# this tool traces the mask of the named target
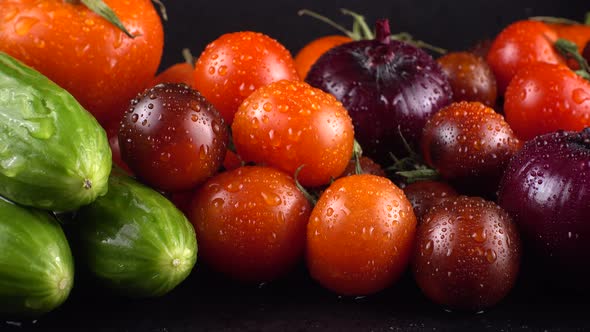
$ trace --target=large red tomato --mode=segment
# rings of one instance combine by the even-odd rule
[[[67,90],[103,124],[122,115],[129,102],[153,77],[158,67],[163,49],[163,28],[159,17],[150,0],[103,0],[115,12],[127,29],[136,38],[130,38],[115,26],[91,11],[85,6],[74,1],[36,0],[0,0],[0,50],[5,52],[33,67]]]

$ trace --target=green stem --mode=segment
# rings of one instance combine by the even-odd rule
[[[81,0],[79,1],[92,11],[98,15],[104,18],[109,22],[114,25],[123,32],[130,38],[135,38],[136,36],[131,34],[122,23],[119,18],[113,10],[101,0]],[[72,3],[78,2],[77,0],[73,0],[76,2],[69,2]],[[68,1],[73,1],[71,0],[65,0]]]
[[[412,183],[420,181],[434,180],[438,179],[438,174],[435,170],[429,169],[416,169],[418,170],[406,171],[399,171],[395,173],[405,178],[408,183]]]
[[[579,52],[576,44],[566,39],[560,38],[553,44],[557,50],[560,54],[566,58],[575,60],[579,64],[580,69],[574,72],[588,81],[590,81],[590,66],[586,60]]]
[[[358,22],[360,29],[363,33],[364,35],[362,39],[366,39],[370,40],[374,39],[374,35],[372,30],[370,29],[365,20],[363,16],[357,13],[347,9],[343,8],[342,7],[341,11],[343,14],[352,16],[355,22]]]
[[[580,22],[573,20],[565,18],[554,17],[548,16],[536,16],[534,17],[530,17],[529,19],[531,20],[538,21],[551,24],[557,24],[574,25],[578,25],[581,23]]]
[[[162,18],[164,21],[168,21],[168,18],[166,8],[164,4],[159,0],[151,0],[159,6],[159,8]]]
[[[589,25],[590,27],[590,12],[588,12],[585,14],[585,18],[584,23],[585,25]]]
[[[340,31],[346,35],[350,38],[354,40],[359,40],[361,36],[355,34],[354,32],[348,30],[342,26],[338,24],[332,20],[324,16],[312,11],[305,9],[303,9],[298,11],[298,15],[301,16],[305,15],[310,16],[327,24]]]
[[[391,39],[405,42],[419,48],[423,48],[443,55],[448,52],[446,49],[427,43],[421,40],[417,40],[410,34],[406,32],[402,32],[397,34],[391,35]]]
[[[308,192],[299,182],[298,180],[298,176],[300,172],[305,166],[306,165],[300,165],[296,170],[294,174],[294,177],[295,183],[297,187],[302,193],[307,200],[314,206],[317,204],[317,198],[313,195]]]
[[[353,157],[355,161],[355,174],[360,175],[358,174],[363,174],[363,170],[360,163],[360,158],[362,155],[362,149],[360,145],[356,139],[354,139],[353,146]]]
[[[195,59],[190,50],[191,49],[185,48],[183,48],[182,53],[185,62],[192,66],[194,69],[195,63]]]

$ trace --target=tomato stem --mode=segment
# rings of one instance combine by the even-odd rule
[[[544,23],[553,24],[576,25],[580,25],[581,23],[575,20],[564,18],[555,17],[547,16],[535,16],[533,17],[529,17],[529,20],[539,21]]]
[[[389,22],[387,19],[379,19],[376,23],[376,40],[385,45],[389,44],[391,40],[391,32]]]
[[[158,5],[161,16],[164,21],[168,21],[168,18],[166,8],[164,4],[159,0],[151,0]]]
[[[356,139],[354,139],[353,144],[353,158],[355,161],[355,174],[360,175],[358,174],[363,174],[363,171],[360,162],[360,158],[362,155],[362,149],[360,145]]]
[[[129,37],[134,38],[137,36],[130,33],[122,23],[117,15],[109,6],[105,4],[103,0],[65,0],[68,1],[75,1],[75,3],[81,2],[83,4],[93,12],[98,15],[102,17],[115,26]]]
[[[372,31],[369,27],[364,18],[365,17],[361,15],[348,9],[342,8],[341,7],[341,12],[346,15],[352,16],[354,20],[354,21],[359,27],[361,31],[364,35],[362,39],[370,39],[368,40],[374,39],[374,35]]]
[[[304,165],[300,165],[296,170],[294,174],[294,178],[296,186],[302,193],[307,200],[314,206],[317,204],[317,197],[311,194],[302,186],[298,180],[298,178],[300,171],[306,166]]]
[[[391,35],[391,39],[400,41],[408,43],[414,46],[419,48],[423,48],[437,53],[443,55],[448,52],[446,49],[427,43],[421,40],[414,39],[412,35],[406,32],[402,32],[397,34]]]
[[[191,52],[189,48],[183,48],[182,53],[185,62],[192,66],[194,69],[195,65],[195,59]]]
[[[350,38],[354,40],[360,40],[360,33],[358,34],[355,33],[353,24],[353,31],[348,30],[342,26],[330,19],[329,18],[307,9],[302,9],[298,11],[298,15],[301,16],[305,15],[310,16],[327,24],[340,31]]]
[[[589,81],[590,81],[590,66],[586,60],[579,52],[576,44],[566,39],[560,38],[554,44],[556,49],[560,54],[566,58],[575,60],[579,64],[580,69],[575,71],[576,74]]]
[[[590,12],[587,12],[585,15],[584,25],[589,25],[590,27]]]

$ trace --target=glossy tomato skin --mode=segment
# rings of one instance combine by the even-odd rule
[[[293,59],[288,50],[277,41],[266,35],[260,33],[245,31],[225,34],[208,45],[198,59],[195,66],[193,86],[203,94],[219,111],[226,122],[231,125],[233,117],[243,100],[258,88],[280,80],[299,80]]]
[[[152,81],[151,86],[154,86],[161,83],[182,83],[192,87],[194,82],[194,67],[190,64],[185,62],[175,64],[169,67],[155,77]]]
[[[478,101],[486,105],[491,107],[495,106],[497,94],[496,81],[494,75],[489,66],[484,59],[468,52],[452,52],[443,56],[437,60],[443,71],[447,76],[453,91],[453,100],[457,102],[462,101]]]
[[[550,26],[555,30],[558,36],[565,39],[569,40],[573,42],[577,45],[579,51],[582,52],[586,44],[586,43],[590,41],[590,25],[582,24],[551,24]]]
[[[403,190],[406,196],[412,205],[415,214],[419,223],[420,223],[423,217],[429,209],[441,203],[446,199],[458,196],[457,192],[448,183],[437,181],[419,181],[407,185]]]
[[[504,108],[506,119],[518,137],[524,140],[529,140],[539,135],[556,131],[561,129],[578,131],[590,125],[590,83],[577,75],[566,66],[544,63],[537,63],[526,67],[520,70],[511,82],[506,92]]]
[[[119,142],[123,159],[139,179],[158,189],[169,192],[189,190],[202,183],[219,169],[224,159],[229,137],[228,129],[220,115],[210,103],[196,91],[183,84],[161,84],[147,90],[132,101],[129,109],[122,121],[119,132]]]
[[[301,80],[304,80],[310,68],[317,60],[320,56],[333,47],[353,41],[350,37],[341,35],[331,35],[319,38],[312,41],[301,49],[297,54],[294,59],[297,72]]]
[[[416,220],[411,205],[401,190],[386,178],[364,174],[350,176],[338,179],[322,194],[312,212],[307,229],[307,263],[311,276],[326,288],[343,295],[366,295],[378,292],[395,282],[406,269],[413,248]]]
[[[331,179],[339,176],[345,169],[352,155],[354,133],[352,122],[346,110],[334,97],[303,82],[282,80],[258,89],[243,102],[235,116],[232,128],[234,144],[238,153],[244,161],[266,164],[292,175],[301,165],[305,165],[299,174],[298,179],[303,186],[318,186],[329,183]]]
[[[516,227],[507,213],[494,203],[479,198],[462,196],[449,199],[434,207],[427,212],[417,231],[417,241],[413,263],[413,272],[419,286],[427,297],[438,304],[454,309],[479,310],[493,306],[506,296],[514,285],[519,271],[521,252],[520,238]]]
[[[121,20],[124,26],[137,37],[131,39],[113,25],[92,12],[81,4],[70,4],[66,1],[41,0],[27,0],[23,1],[2,1],[2,17],[0,21],[0,50],[5,52],[33,67],[68,91],[103,124],[121,117],[131,99],[146,86],[157,70],[163,50],[163,28],[159,17],[150,0],[129,1],[119,0],[104,0],[106,4],[111,7]]]
[[[196,229],[200,258],[216,271],[239,281],[256,283],[272,281],[285,274],[302,258],[305,245],[306,227],[311,209],[310,204],[296,186],[292,177],[271,168],[256,166],[248,166],[215,175],[195,193],[189,216]]]
[[[590,269],[587,263],[590,259],[590,174],[590,128],[580,132],[567,132],[561,131],[540,136],[526,143],[522,150],[511,160],[500,184],[498,202],[514,219],[520,229],[523,240],[529,250],[529,257],[538,259],[537,266],[542,268],[544,276],[557,277],[564,284],[573,284],[587,288],[587,279],[590,275]]]
[[[501,176],[510,158],[518,151],[522,144],[503,117],[492,109],[478,102],[462,102],[454,103],[443,109],[430,118],[424,129],[422,144],[422,150],[426,163],[438,170],[442,177],[453,184],[462,191],[481,195],[492,196],[495,192]]]
[[[518,70],[529,64],[538,62],[559,63],[565,63],[553,47],[553,43],[558,39],[557,33],[549,26],[543,22],[528,20],[515,22],[504,29],[496,38],[493,42],[487,56],[487,61],[495,75],[499,95],[504,95],[506,89],[512,78]]]

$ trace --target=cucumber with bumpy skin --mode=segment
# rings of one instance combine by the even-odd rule
[[[4,53],[0,52],[0,194],[17,203],[44,209],[61,211],[74,210],[93,201],[96,197],[106,193],[108,176],[111,169],[111,153],[105,132],[96,120],[67,92],[41,74]]]
[[[81,264],[87,265],[89,271],[105,285],[122,293],[136,297],[151,297],[160,296],[172,290],[188,276],[196,262],[197,250],[196,236],[193,227],[184,215],[174,205],[158,192],[141,184],[115,170],[109,180],[109,190],[107,194],[79,210],[72,225],[75,256]]]
[[[67,240],[60,226],[54,218],[47,212],[19,206],[0,198],[0,314],[11,316],[34,316],[51,311],[66,300],[73,285],[74,271],[72,256]]]

